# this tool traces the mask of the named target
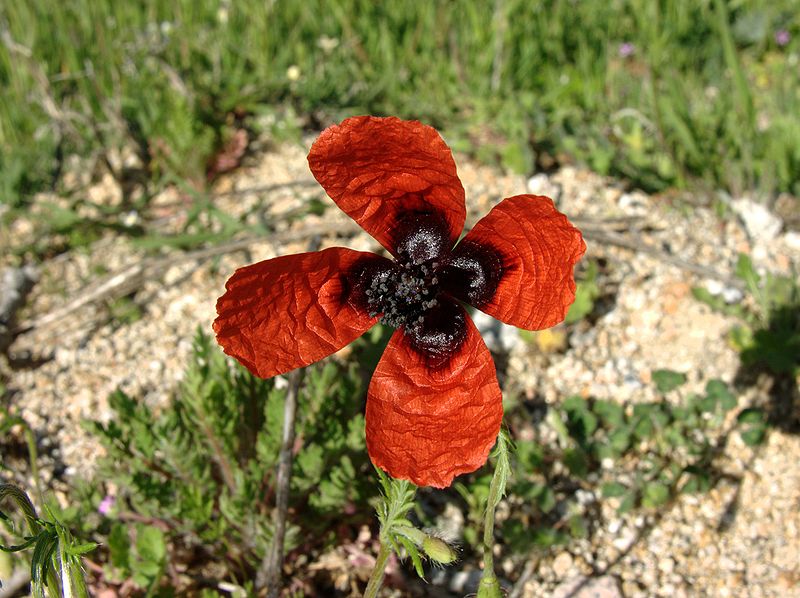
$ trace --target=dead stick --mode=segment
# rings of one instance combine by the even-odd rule
[[[87,305],[111,298],[120,297],[137,289],[149,276],[162,274],[169,266],[194,261],[199,261],[239,250],[243,250],[260,242],[286,243],[306,238],[333,233],[344,235],[355,234],[360,230],[356,222],[325,223],[272,234],[268,237],[249,237],[225,243],[218,246],[191,251],[179,255],[156,259],[148,259],[123,269],[96,283],[92,283],[77,293],[78,297],[61,308],[20,324],[13,332],[15,336],[59,322],[74,312]],[[712,268],[675,257],[638,239],[632,239],[613,230],[600,229],[592,226],[599,224],[613,229],[625,225],[626,221],[594,221],[572,218],[573,223],[581,229],[585,238],[646,254],[687,271],[722,282],[729,286],[743,289],[743,283]]]
[[[71,314],[88,305],[109,299],[120,297],[137,290],[149,277],[161,275],[171,266],[193,261],[199,261],[237,251],[246,249],[260,242],[285,243],[333,233],[352,234],[359,230],[357,224],[337,223],[333,224],[325,223],[271,234],[267,237],[249,237],[228,242],[218,246],[191,251],[175,256],[160,258],[147,258],[135,264],[126,267],[94,283],[89,284],[77,293],[77,298],[57,309],[42,315],[35,319],[23,322],[12,332],[15,336],[58,323]]]
[[[282,435],[282,441],[277,469],[275,527],[273,539],[256,577],[256,590],[267,588],[267,598],[277,598],[279,594],[284,558],[284,547],[294,444],[297,399],[305,373],[304,367],[289,373],[289,385],[284,404],[284,413]],[[309,242],[309,251],[317,250],[322,242],[318,234]]]
[[[725,275],[713,268],[692,262],[669,254],[637,238],[632,238],[612,231],[587,228],[582,231],[585,238],[631,250],[635,252],[646,254],[659,260],[700,276],[716,280],[732,287],[743,289],[744,285],[743,281]]]
[[[520,598],[524,589],[525,584],[530,580],[533,575],[538,564],[538,559],[529,557],[529,559],[526,563],[522,573],[512,588],[508,595],[508,598]]]
[[[256,590],[267,588],[267,598],[277,598],[280,589],[284,556],[284,547],[290,483],[293,458],[293,447],[295,439],[295,425],[297,398],[304,375],[304,367],[292,372],[289,376],[289,385],[284,404],[284,415],[281,446],[277,471],[276,505],[274,534],[271,545],[265,555],[256,577]]]

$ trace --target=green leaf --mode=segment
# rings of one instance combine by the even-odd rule
[[[650,482],[645,485],[642,496],[642,505],[647,508],[652,508],[660,506],[666,503],[670,497],[670,492],[669,488],[666,484],[659,482]]]
[[[565,400],[562,406],[567,413],[567,427],[571,434],[579,443],[584,444],[596,429],[598,424],[598,418],[589,410],[589,406],[586,400],[579,396],[571,396]]]
[[[97,548],[98,544],[94,542],[88,542],[67,547],[66,552],[75,556],[80,556],[87,553],[91,552]]]
[[[691,494],[708,492],[712,485],[709,473],[699,467],[691,466],[686,469],[688,476],[686,481],[681,488],[681,493]]]
[[[136,547],[139,558],[145,563],[151,563],[160,566],[166,555],[166,545],[163,532],[159,528],[152,526],[138,526],[137,531]]]
[[[609,435],[609,443],[613,449],[619,453],[626,451],[629,448],[631,440],[631,430],[629,426],[612,431]]]
[[[657,432],[663,430],[670,420],[670,416],[660,403],[645,403],[634,406],[633,414],[635,419],[634,430],[635,435],[640,439],[645,440],[650,438]]]
[[[582,397],[578,395],[572,395],[563,400],[562,406],[566,411],[575,412],[584,412],[588,410],[589,406],[588,402]]]
[[[712,413],[716,411],[717,405],[717,397],[712,394],[708,394],[708,395],[697,397],[696,402],[697,407],[701,412],[708,413]]]
[[[564,451],[563,462],[572,474],[577,476],[583,478],[588,474],[589,466],[589,461],[585,452],[579,448],[571,448]]]
[[[758,446],[764,442],[766,431],[764,428],[749,428],[740,432],[740,435],[744,443],[749,446]]]
[[[548,484],[542,484],[541,489],[536,498],[536,504],[542,513],[546,514],[552,511],[555,507],[557,503],[555,494]]]
[[[396,535],[395,538],[405,549],[408,555],[411,559],[416,572],[419,577],[424,580],[424,572],[418,549],[408,538],[400,535]]]
[[[729,411],[733,409],[737,406],[737,397],[730,392],[726,384],[720,380],[714,379],[708,382],[705,389],[708,396],[714,396],[723,412]]]
[[[755,333],[749,326],[734,326],[730,331],[728,337],[730,343],[733,348],[741,353],[751,349],[755,346]]]
[[[735,270],[736,275],[746,284],[750,293],[754,295],[758,295],[760,290],[759,288],[760,278],[753,266],[751,258],[747,254],[740,253],[737,262]]]
[[[596,400],[592,406],[592,410],[601,420],[605,426],[611,429],[618,427],[624,423],[624,409],[620,404],[606,400]]]
[[[756,446],[762,444],[766,436],[767,426],[767,419],[765,414],[761,409],[755,408],[749,408],[744,410],[737,416],[737,422],[741,427],[740,435],[743,441],[749,446]]]
[[[114,523],[108,536],[108,543],[111,562],[114,566],[126,571],[130,571],[130,542],[127,527],[120,523]]]
[[[686,382],[686,376],[682,373],[666,369],[652,371],[652,378],[658,390],[663,393],[669,392],[677,388]]]
[[[741,411],[737,418],[737,422],[741,424],[747,424],[762,425],[766,422],[766,417],[762,409],[756,408],[748,408]]]
[[[617,509],[617,514],[624,514],[628,512],[633,509],[636,505],[638,492],[635,490],[630,490],[624,497],[620,503]]]
[[[573,538],[584,538],[588,536],[588,525],[586,519],[578,514],[569,519],[569,525],[570,533]]]
[[[567,428],[559,412],[555,409],[549,409],[547,416],[547,421],[557,434],[561,446],[568,446],[570,443],[570,436]]]
[[[568,535],[561,531],[551,528],[538,528],[533,533],[533,544],[542,548],[548,548],[557,545],[563,544],[569,541]]]
[[[629,489],[624,485],[618,482],[605,482],[601,487],[601,491],[603,496],[607,498],[622,497]]]
[[[544,461],[545,454],[543,447],[539,443],[532,441],[520,440],[516,442],[516,448],[515,455],[518,462],[518,466],[521,471],[530,472],[537,470],[541,467]]]
[[[595,301],[601,292],[596,281],[598,268],[596,261],[590,261],[584,278],[578,281],[576,288],[575,299],[568,311],[565,320],[565,324],[572,324],[586,317],[593,311]]]

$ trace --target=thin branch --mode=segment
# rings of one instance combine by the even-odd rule
[[[631,250],[636,252],[645,254],[689,272],[693,273],[705,278],[709,278],[740,289],[745,287],[743,281],[724,274],[713,268],[692,262],[669,254],[645,242],[639,238],[624,235],[611,231],[594,228],[586,228],[582,230],[585,238]]]
[[[538,559],[529,557],[529,559],[526,563],[523,571],[511,590],[508,595],[508,598],[520,598],[524,589],[525,584],[532,578],[536,567],[538,564]]]
[[[278,598],[280,588],[284,556],[284,549],[287,517],[295,435],[296,412],[298,395],[305,375],[305,368],[300,368],[289,373],[289,386],[285,397],[281,448],[279,457],[276,480],[276,492],[275,527],[273,539],[269,549],[264,557],[255,582],[257,590],[266,588],[268,598]],[[321,243],[321,237],[317,234],[308,244],[309,251],[318,250]]]
[[[122,269],[86,286],[77,293],[77,297],[62,307],[22,323],[14,331],[12,335],[16,336],[59,323],[72,314],[88,305],[124,296],[140,288],[146,280],[161,276],[169,267],[193,261],[200,261],[248,248],[258,243],[262,243],[266,240],[263,236],[240,239],[212,247],[160,258],[147,258],[137,263]],[[294,242],[311,237],[323,236],[333,233],[347,234],[356,232],[358,228],[356,224],[337,223],[313,225],[294,230],[273,233],[268,240],[275,244]]]
[[[289,384],[284,405],[284,415],[281,446],[277,471],[275,528],[272,542],[257,573],[255,585],[257,590],[266,589],[268,598],[278,598],[280,588],[284,556],[284,547],[290,483],[293,458],[293,447],[295,439],[295,424],[297,399],[305,371],[303,367],[292,372],[289,376]]]
[[[78,292],[75,299],[60,308],[20,324],[12,333],[13,337],[62,322],[76,311],[88,305],[124,296],[140,288],[146,280],[160,277],[171,266],[194,261],[200,261],[248,248],[265,240],[263,236],[254,236],[235,240],[220,245],[159,258],[148,258],[125,268],[85,287]],[[616,246],[649,255],[659,260],[700,276],[720,281],[728,286],[743,288],[743,283],[739,280],[712,268],[673,256],[641,240],[638,236],[616,232],[630,229],[633,222],[629,219],[612,219],[605,221],[577,218],[571,218],[572,223],[581,229],[585,238],[603,244]],[[340,222],[316,224],[292,230],[273,233],[269,238],[272,243],[278,245],[310,238],[334,234],[345,236],[356,234],[361,230],[353,220]]]

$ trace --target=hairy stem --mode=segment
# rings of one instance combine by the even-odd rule
[[[387,561],[391,553],[391,549],[386,538],[381,538],[381,546],[374,567],[364,594],[364,598],[375,598],[381,586],[385,571]]]
[[[494,452],[496,461],[494,473],[491,481],[484,520],[483,549],[483,556],[484,568],[477,595],[481,598],[496,598],[502,596],[502,592],[494,570],[493,552],[494,540],[494,528],[495,510],[505,492],[506,482],[510,471],[509,458],[509,449],[510,441],[505,432],[501,430]]]

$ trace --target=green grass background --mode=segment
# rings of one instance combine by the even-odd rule
[[[421,119],[441,129],[454,148],[526,173],[566,161],[582,162],[597,171],[624,177],[650,192],[676,187],[704,191],[723,189],[733,194],[754,191],[765,197],[780,191],[800,195],[800,7],[798,0],[615,0],[604,2],[565,0],[418,1],[326,0],[192,0],[131,2],[112,0],[35,0],[0,3],[0,202],[22,208],[34,191],[58,185],[65,155],[102,156],[114,148],[131,147],[141,154],[150,180],[202,180],[209,158],[236,127],[258,128],[270,123],[315,127],[354,113],[390,114]],[[790,43],[779,45],[776,32],[787,31]],[[620,51],[624,43],[632,44],[632,55]]]

